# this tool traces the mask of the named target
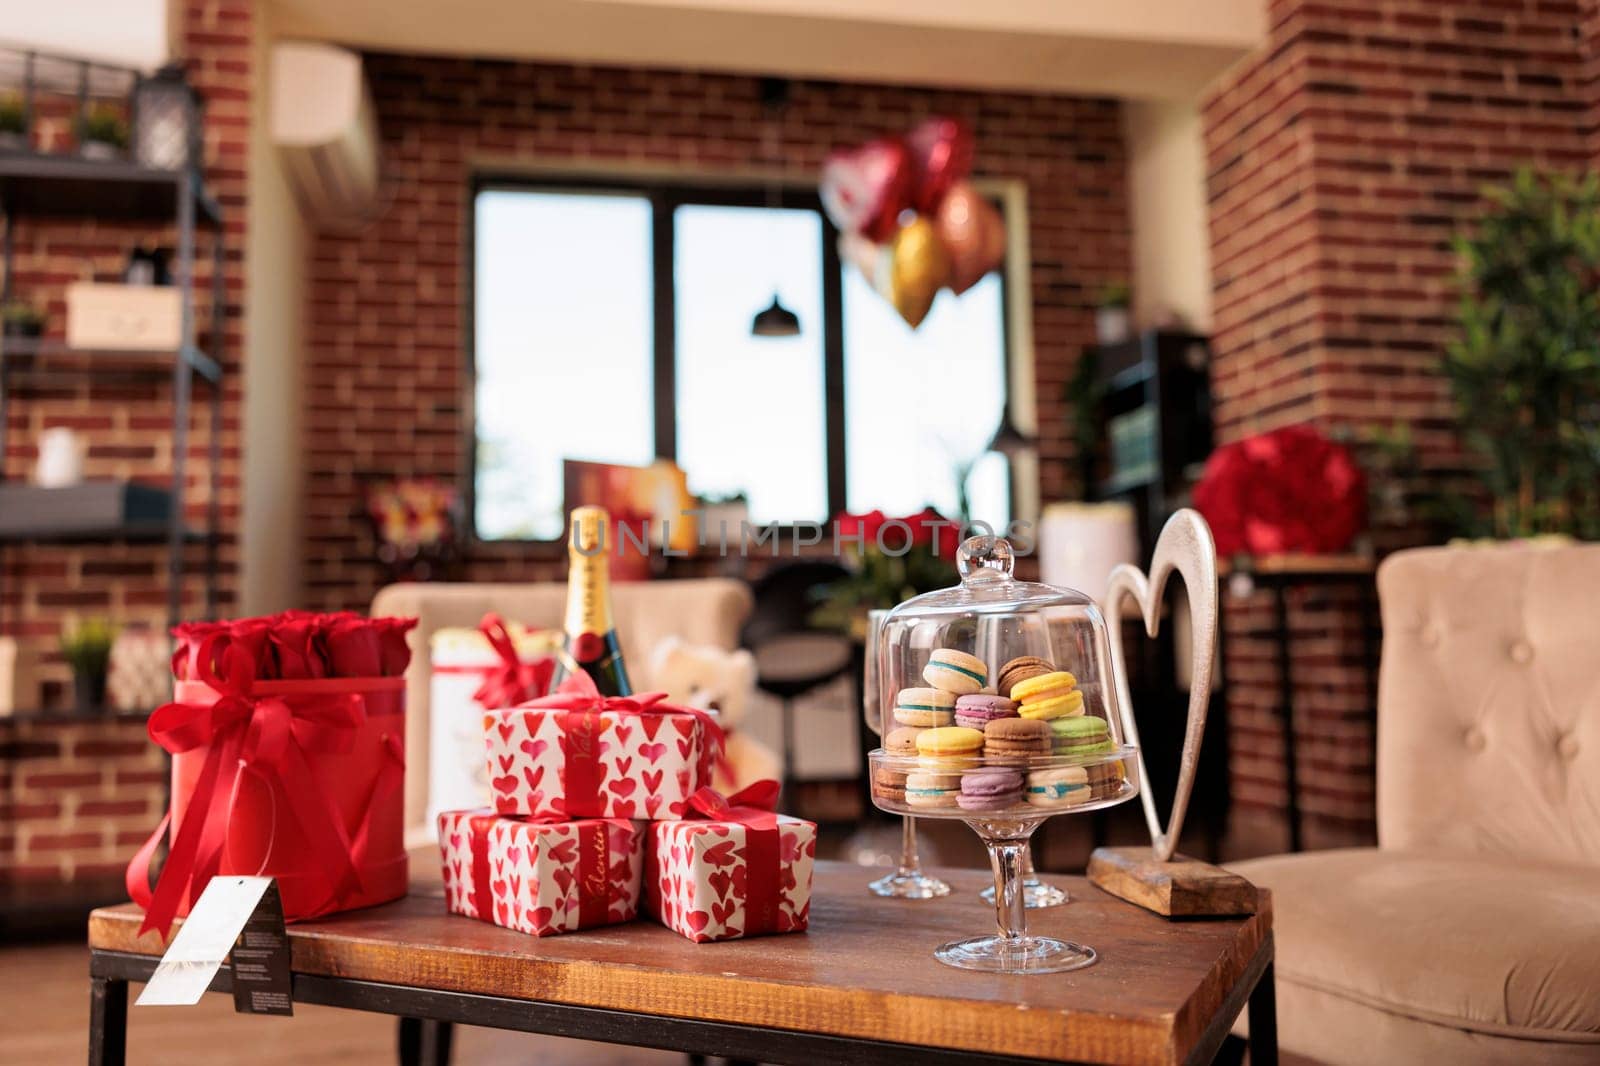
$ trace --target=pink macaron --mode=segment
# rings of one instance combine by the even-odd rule
[[[957,724],[982,730],[988,722],[1003,718],[1017,717],[1018,705],[1015,701],[993,694],[974,694],[959,697],[955,703],[955,719]]]

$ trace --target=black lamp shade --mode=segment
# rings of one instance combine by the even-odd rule
[[[1022,433],[1013,423],[1009,410],[1005,410],[994,435],[987,446],[988,451],[1000,453],[1010,459],[1033,448],[1034,441]]]
[[[801,331],[799,319],[795,313],[782,306],[775,293],[771,305],[756,314],[752,322],[751,332],[753,336],[768,337],[790,337],[799,335]]]

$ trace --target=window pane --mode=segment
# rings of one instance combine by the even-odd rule
[[[1011,518],[1007,466],[1000,455],[982,455],[999,422],[1006,396],[1003,288],[999,275],[991,274],[958,298],[943,290],[919,330],[912,330],[855,268],[844,267],[844,342],[848,509],[856,513],[878,508],[893,516],[912,513],[929,504],[950,518],[959,515],[956,465],[977,461],[968,482],[973,517],[1000,531]]]
[[[654,459],[651,209],[642,197],[485,190],[475,203],[476,526],[480,538],[561,539],[564,534],[562,460],[568,458],[642,465]]]
[[[695,205],[675,210],[677,461],[686,472],[690,490],[700,496],[747,494],[752,523],[819,521],[827,517],[821,249],[821,218],[815,211]],[[756,337],[751,334],[752,317],[772,301],[775,286],[783,305],[798,315],[802,332],[796,337]]]

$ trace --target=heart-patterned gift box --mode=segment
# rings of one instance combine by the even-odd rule
[[[630,921],[637,917],[644,858],[643,826],[623,819],[540,820],[501,816],[487,809],[441,812],[438,822],[447,908],[452,912],[537,936]]]
[[[647,827],[645,908],[663,924],[697,943],[750,936],[803,931],[807,928],[817,836],[814,823],[739,804],[746,792],[724,800],[708,788],[695,795],[691,812],[701,816],[676,822],[654,822]],[[709,804],[701,802],[708,794],[716,798]]]
[[[658,697],[596,699],[577,702],[574,710],[556,706],[564,697],[555,695],[514,708],[490,712],[484,718],[492,802],[500,813],[534,816],[623,818],[641,820],[678,819],[686,814],[688,797],[711,781],[714,762],[720,753],[720,732],[705,714],[662,705]]]

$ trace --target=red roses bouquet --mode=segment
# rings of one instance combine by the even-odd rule
[[[349,611],[326,613],[292,610],[275,615],[222,621],[182,623],[173,629],[176,645],[172,661],[174,677],[181,682],[202,677],[201,655],[211,657],[205,665],[214,669],[232,649],[240,649],[253,664],[255,681],[344,677],[399,677],[411,661],[407,637],[417,619],[391,618],[368,618]]]
[[[1211,526],[1219,554],[1333,553],[1346,549],[1366,524],[1366,478],[1348,449],[1327,440],[1308,426],[1292,426],[1244,439],[1214,451],[1194,492],[1194,504]]]
[[[867,610],[892,607],[916,594],[952,585],[957,577],[953,563],[961,538],[960,524],[944,518],[930,507],[902,518],[889,518],[880,509],[858,515],[842,513],[834,518],[834,535],[841,557],[852,570],[850,576],[828,586],[821,603],[812,616],[812,623],[821,627],[846,631],[863,626]]]
[[[286,916],[292,920],[383,902],[405,894],[407,878],[401,803],[404,762],[404,678],[410,655],[406,637],[416,620],[293,611],[268,617],[175,626],[175,700],[152,713],[147,730],[152,739],[172,755],[171,809],[127,868],[127,891],[147,911],[144,925],[165,934],[174,917],[186,913],[214,874],[263,874],[277,878]],[[152,889],[149,867],[171,824],[169,857]]]

